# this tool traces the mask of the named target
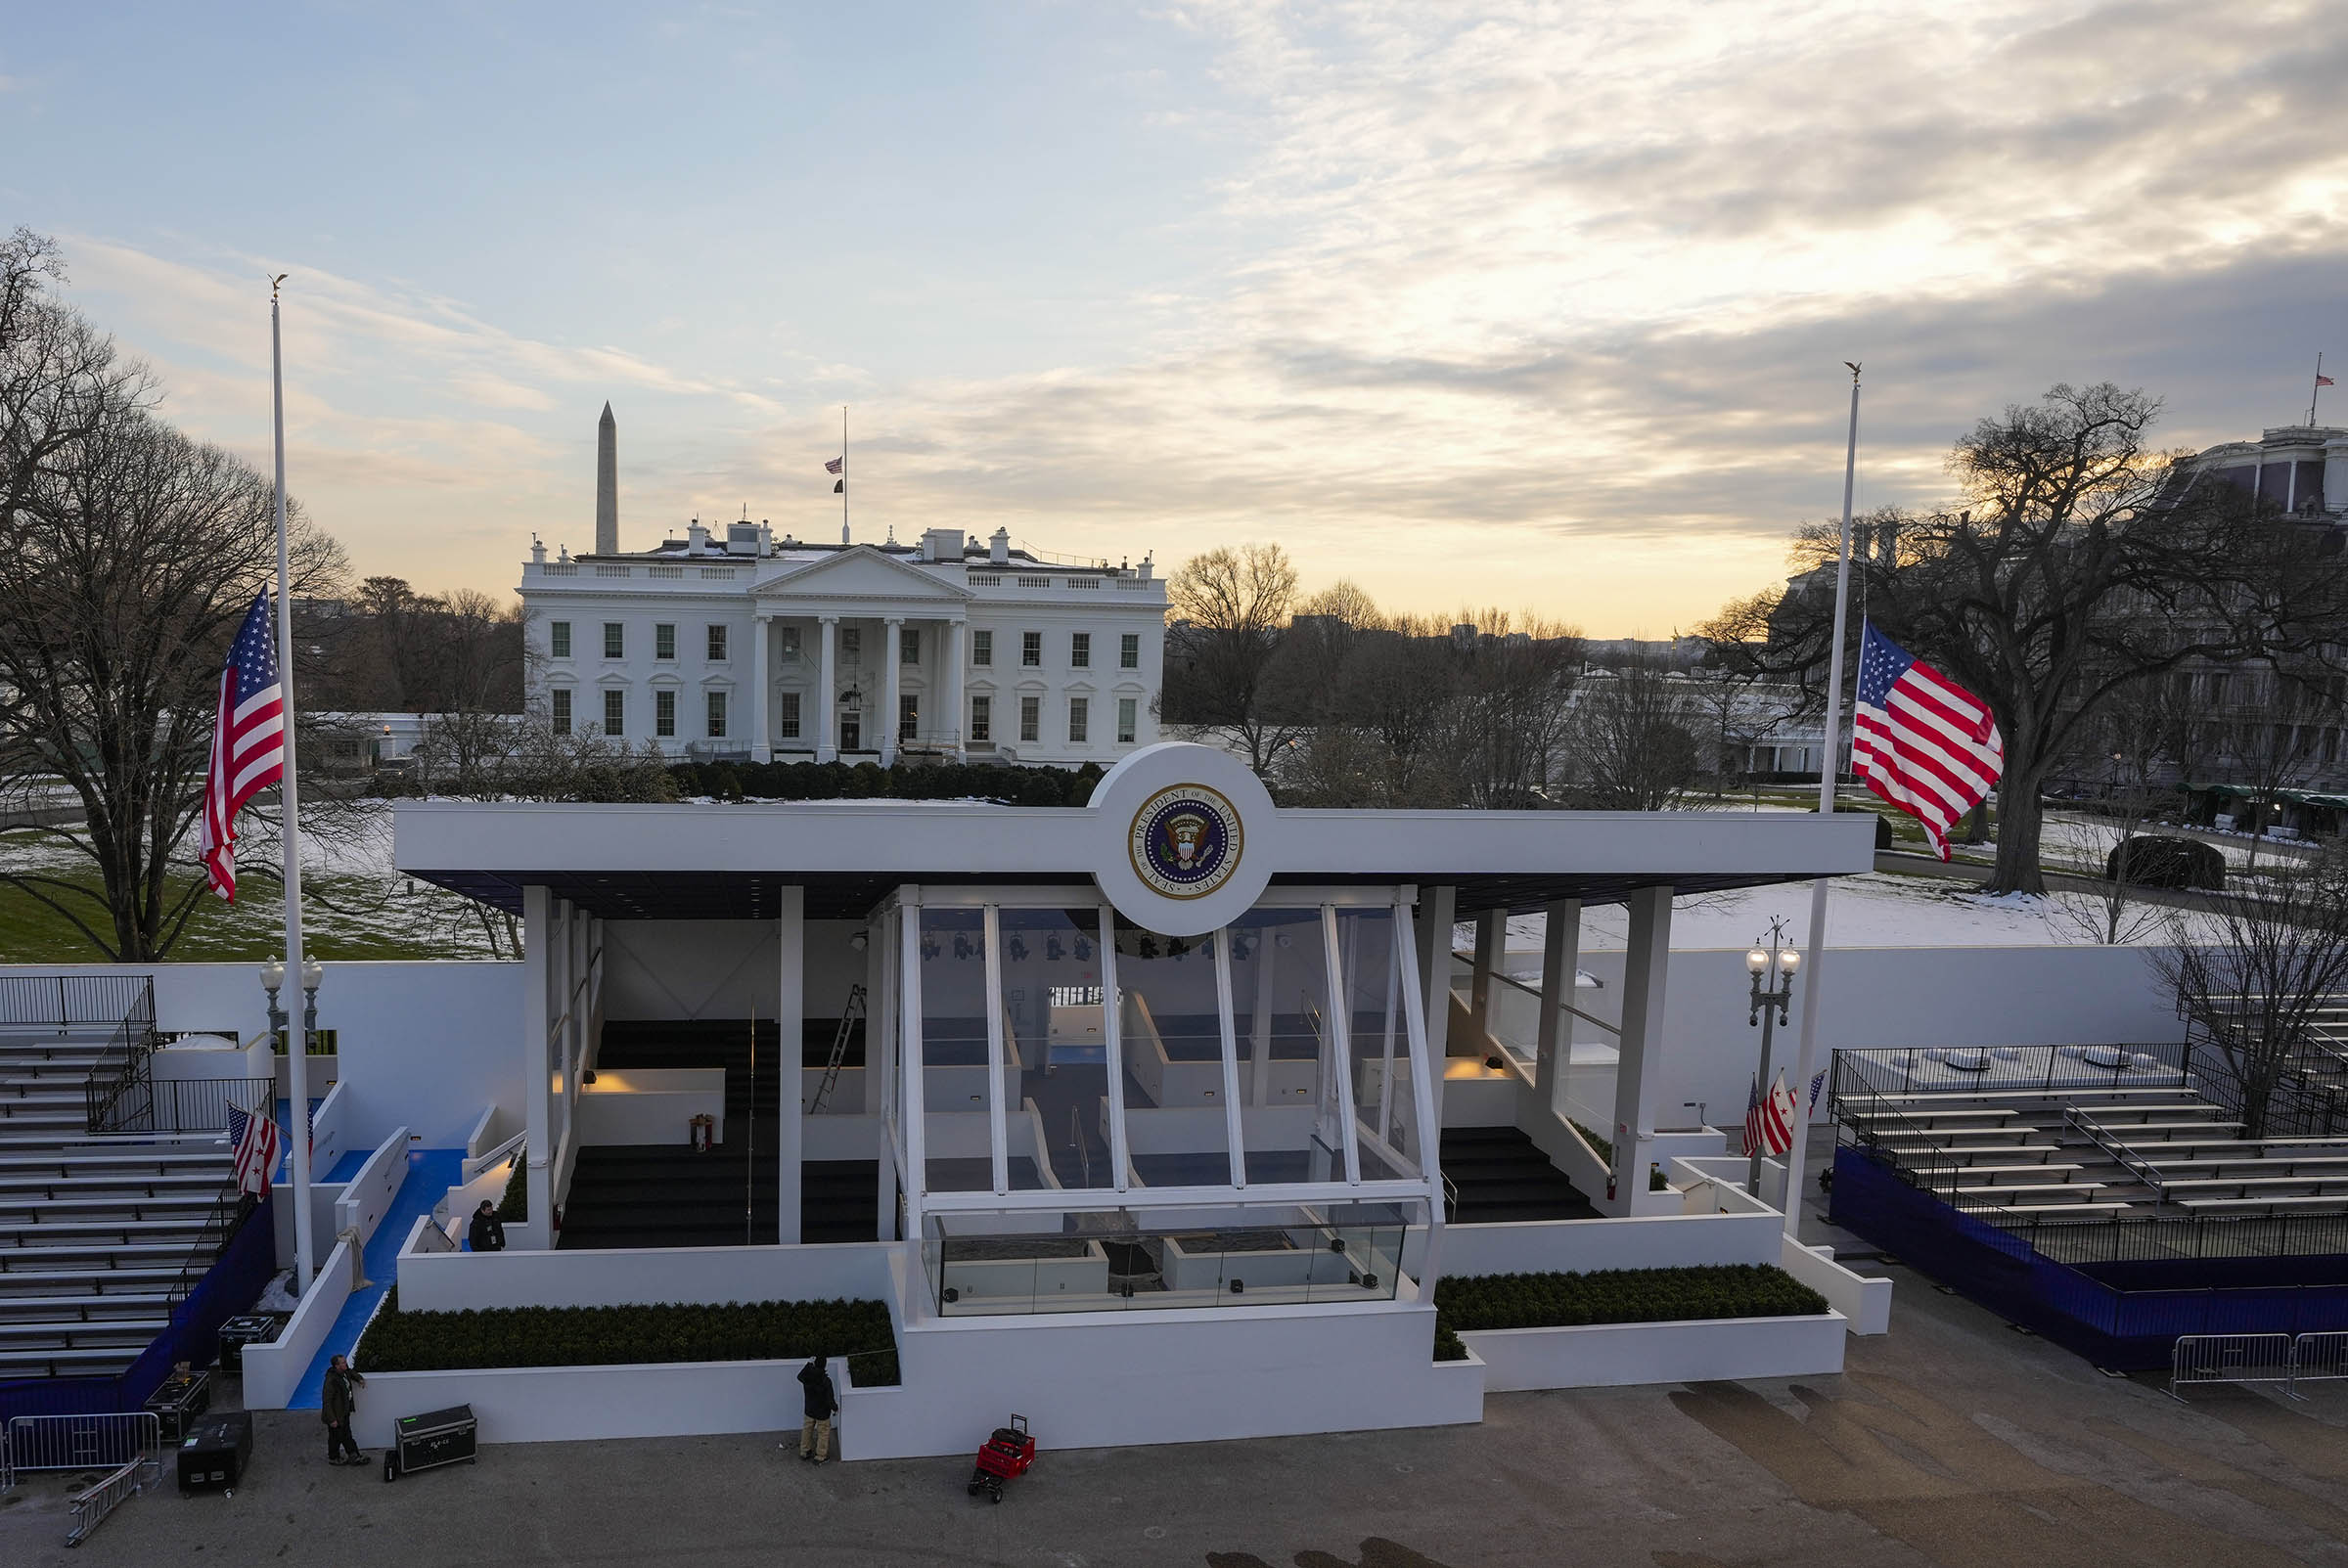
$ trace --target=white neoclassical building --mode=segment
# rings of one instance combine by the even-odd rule
[[[606,412],[596,552],[575,557],[534,544],[520,583],[529,646],[527,703],[563,733],[594,733],[683,756],[895,762],[900,755],[1106,766],[1158,738],[1153,708],[1161,682],[1166,591],[1148,556],[1138,565],[1046,560],[1013,546],[1005,529],[983,544],[955,528],[929,528],[916,544],[819,543],[777,534],[768,522],[690,523],[685,535],[636,553],[618,549],[610,412]]]

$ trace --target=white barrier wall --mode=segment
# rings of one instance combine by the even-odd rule
[[[356,1229],[358,1246],[362,1251],[390,1207],[406,1177],[409,1131],[403,1127],[392,1130],[343,1187],[335,1209],[335,1228],[329,1234],[339,1235],[343,1231]]]
[[[1610,1324],[1462,1332],[1461,1339],[1484,1365],[1486,1389],[1501,1391],[1783,1377],[1839,1372],[1844,1365],[1846,1325],[1839,1313],[1821,1316]]]
[[[720,1248],[624,1249],[474,1254],[403,1252],[397,1263],[402,1310],[444,1311],[533,1306],[569,1307],[847,1299],[886,1300],[890,1292],[889,1255],[898,1243],[869,1242]]]
[[[721,1068],[637,1068],[600,1070],[595,1083],[582,1085],[577,1099],[576,1141],[583,1145],[688,1144],[693,1117],[705,1114],[712,1118],[711,1142],[722,1142],[725,1136],[725,1071]]]
[[[358,1255],[347,1243],[336,1242],[324,1258],[309,1291],[273,1342],[246,1346],[242,1353],[242,1401],[249,1410],[284,1410],[339,1318],[358,1277]]]
[[[519,1042],[523,967],[519,962],[329,962],[319,996],[318,1026],[338,1030],[339,1078],[352,1087],[347,1146],[370,1146],[402,1124],[421,1136],[421,1147],[461,1147],[483,1104],[497,1103],[516,1127],[523,1114]],[[154,978],[158,1028],[172,1031],[203,1030],[244,1039],[266,1033],[266,1000],[253,963],[192,963],[5,966],[0,973],[148,975]],[[289,998],[297,1014],[301,999],[297,987]]]
[[[2114,1043],[2140,1048],[2177,1045],[2185,1032],[2172,997],[2151,966],[2151,949],[2091,946],[2037,947],[1835,948],[1825,955],[1820,1046],[1834,1049]],[[1659,1125],[1688,1125],[1700,1101],[1715,1125],[1740,1123],[1759,1051],[1759,1029],[1746,1026],[1748,981],[1741,950],[1676,950],[1671,954],[1664,1020],[1666,1047],[1657,1102]],[[1603,981],[1603,989],[1578,991],[1576,1005],[1602,1017],[1618,1015],[1624,954],[1583,952],[1579,965]],[[1805,963],[1787,1025],[1777,1030],[1778,1060],[1789,1074],[1816,976]],[[1586,1022],[1576,1022],[1576,1044],[1613,1039]],[[1822,1091],[1816,1115],[1826,1117],[1826,1098]],[[1512,968],[1524,964],[1525,955],[1511,955]]]

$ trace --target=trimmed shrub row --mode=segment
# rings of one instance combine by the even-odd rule
[[[1452,1277],[1439,1280],[1435,1294],[1438,1317],[1435,1360],[1456,1360],[1465,1356],[1456,1335],[1464,1331],[1824,1314],[1829,1309],[1825,1298],[1773,1265],[1738,1265],[1567,1273],[1519,1274]]]
[[[1613,1146],[1610,1141],[1578,1121],[1568,1119],[1570,1125],[1598,1156],[1602,1163],[1611,1169],[1613,1161]],[[1649,1167],[1649,1191],[1660,1191],[1669,1189],[1669,1184],[1658,1167]]]
[[[521,1223],[527,1219],[526,1145],[518,1145],[513,1158],[513,1168],[507,1185],[496,1206],[495,1213],[500,1222],[511,1225]]]
[[[867,1300],[565,1308],[528,1308],[453,1312],[400,1311],[395,1287],[356,1347],[351,1364],[363,1372],[804,1359],[812,1356],[852,1357],[853,1376],[859,1386],[893,1386],[900,1380],[895,1345],[885,1304]]]
[[[668,770],[681,794],[728,799],[756,798],[774,800],[856,799],[981,799],[1021,806],[1078,806],[1086,804],[1104,770],[1092,763],[1075,770],[997,764],[903,764],[886,770],[870,761],[852,764],[800,762],[678,764]]]

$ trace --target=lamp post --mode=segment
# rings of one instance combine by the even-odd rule
[[[1773,918],[1765,949],[1758,940],[1745,957],[1749,979],[1748,1026],[1758,1025],[1762,1031],[1761,1054],[1754,1093],[1767,1097],[1773,1090],[1772,1061],[1775,1026],[1784,1024],[1801,958],[1799,951],[1784,941],[1784,920]],[[1747,1193],[1758,1195],[1763,1155],[1757,1141],[1748,1152]],[[1798,1140],[1804,1133],[1798,1114],[1793,1131]]]

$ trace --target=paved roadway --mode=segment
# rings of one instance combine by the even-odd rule
[[[805,1466],[762,1437],[491,1447],[480,1463],[383,1484],[379,1469],[328,1469],[314,1412],[265,1413],[250,1484],[231,1500],[159,1492],[128,1502],[80,1549],[66,1551],[62,1485],[34,1479],[0,1509],[0,1563],[298,1565],[620,1564],[1065,1568],[1167,1564],[1206,1568],[1461,1568],[1575,1564],[1704,1568],[1836,1564],[2100,1568],[2348,1563],[2348,1385],[2322,1387],[2304,1407],[2242,1390],[2194,1390],[2188,1408],[2147,1380],[2114,1380],[1901,1269],[1893,1335],[1854,1342],[1847,1373],[1818,1379],[1492,1396],[1481,1427],[1060,1454],[1049,1449],[999,1507],[965,1498],[966,1464],[953,1459]]]

